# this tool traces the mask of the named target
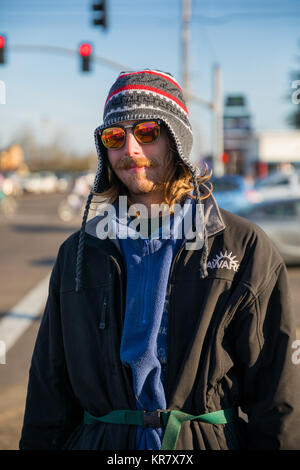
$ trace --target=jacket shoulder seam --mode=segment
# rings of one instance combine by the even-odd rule
[[[275,273],[283,267],[283,262],[282,262],[277,265],[273,269],[264,283],[259,286],[261,287],[257,290],[249,283],[245,281],[240,281],[239,284],[242,284],[246,286],[249,290],[253,297],[252,303],[253,302],[254,302],[256,298],[258,298],[265,290],[268,285],[271,281],[271,279]]]
[[[268,285],[272,282],[274,274],[277,277],[277,271],[282,269],[283,263],[281,262],[275,267],[268,278],[268,282],[264,283],[260,290],[255,293],[251,291],[252,297],[249,301],[240,311],[244,311],[254,305],[256,314],[256,335],[258,342],[260,350],[261,351],[263,347],[264,340],[263,338],[263,334],[261,326],[261,314],[260,301],[259,299],[261,295],[265,290]]]

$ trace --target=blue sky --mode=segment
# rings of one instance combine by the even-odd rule
[[[92,26],[91,0],[0,0],[0,34],[6,34],[8,47],[8,64],[0,67],[0,79],[6,83],[6,105],[0,105],[0,148],[7,146],[25,129],[31,129],[42,144],[56,138],[65,147],[79,152],[94,151],[93,129],[101,123],[103,107],[109,89],[119,71],[100,64],[94,64],[93,72],[84,74],[79,72],[79,59],[75,56],[33,52],[16,51],[16,45],[58,46],[75,50],[82,41],[90,41],[93,45],[95,54],[125,65],[131,70],[151,67],[170,72],[180,81],[182,77],[180,48],[181,0],[154,0],[149,1],[127,0],[108,0],[108,31]],[[299,33],[300,5],[299,0],[193,0],[190,30],[190,85],[192,90],[204,99],[210,100],[212,95],[212,67],[215,62],[219,63],[222,71],[224,93],[242,93],[246,95],[255,130],[278,130],[287,129],[286,118],[293,105],[284,97],[292,93],[290,71],[300,67]],[[190,104],[190,114],[195,136],[194,154],[204,154],[211,150],[211,113],[200,105]]]

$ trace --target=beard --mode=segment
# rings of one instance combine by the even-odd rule
[[[130,175],[126,179],[123,179],[123,183],[131,194],[143,194],[162,190],[164,186],[164,182],[161,181],[157,178],[153,178],[151,179],[145,175],[144,171],[143,174],[139,173],[135,173]]]
[[[170,171],[174,166],[174,152],[169,148],[166,155],[163,158],[158,156],[149,158],[144,156],[125,156],[113,165],[110,162],[110,169],[121,183],[126,187],[127,191],[133,195],[140,195],[152,192],[160,192],[164,193],[167,180]],[[144,168],[141,172],[130,172],[126,171],[133,167]]]
[[[115,173],[117,177],[127,188],[130,193],[135,194],[143,194],[148,193],[154,191],[162,190],[164,186],[164,182],[160,178],[154,174],[150,178],[150,174],[147,175],[147,168],[155,168],[159,167],[159,162],[154,159],[150,159],[143,157],[124,157],[119,161],[112,168]],[[128,173],[124,175],[123,170],[127,170],[134,167],[145,168],[142,172],[136,173]]]

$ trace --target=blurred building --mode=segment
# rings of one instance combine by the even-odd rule
[[[223,160],[225,173],[244,175],[249,173],[249,153],[253,148],[253,142],[252,144],[253,133],[251,119],[245,95],[231,95],[233,94],[225,96],[224,111],[224,149]]]
[[[300,166],[300,130],[288,130],[286,131],[270,131],[256,132],[251,141],[251,148],[248,157],[248,167],[252,168],[256,174],[256,176],[264,177],[270,172],[277,169],[291,165],[296,168]]]
[[[17,169],[21,167],[22,164],[24,164],[24,154],[22,148],[18,145],[15,144],[13,145],[7,149],[0,152],[0,171],[4,172],[17,170]]]

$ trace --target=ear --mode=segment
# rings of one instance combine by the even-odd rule
[[[108,152],[107,148],[103,145],[99,134],[97,137],[99,148],[100,146],[101,151],[101,155],[103,160],[104,166],[106,166],[110,168],[112,171],[112,167],[108,157]]]

